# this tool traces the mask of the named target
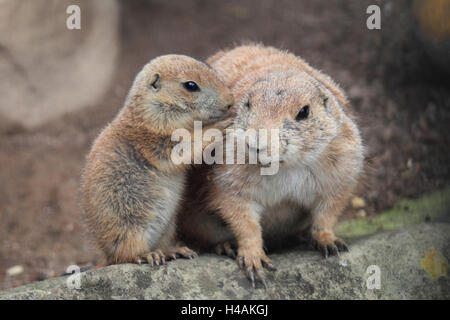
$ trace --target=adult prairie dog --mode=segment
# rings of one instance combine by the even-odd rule
[[[186,241],[199,249],[217,248],[219,254],[223,251],[234,256],[230,243],[236,241],[238,261],[254,284],[254,272],[265,284],[263,266],[272,266],[263,248],[263,244],[269,247],[306,231],[319,249],[327,256],[347,249],[345,243],[334,235],[333,229],[338,218],[357,184],[363,168],[363,146],[357,126],[352,119],[345,94],[329,77],[312,68],[300,58],[274,48],[255,45],[238,47],[232,50],[220,52],[208,60],[222,77],[226,85],[231,88],[235,99],[233,129],[253,129],[257,131],[279,129],[279,159],[271,153],[269,143],[246,143],[247,152],[267,153],[270,164],[276,161],[279,168],[274,175],[261,175],[261,164],[228,164],[198,167],[192,176],[188,190],[196,190],[187,196],[187,208],[180,218],[180,231]]]
[[[233,98],[229,90],[209,66],[190,57],[179,55],[166,55],[154,59],[147,64],[137,76],[132,86],[124,106],[116,117],[101,133],[94,143],[82,175],[82,205],[87,224],[98,245],[104,252],[109,264],[147,261],[150,265],[164,263],[167,257],[174,258],[178,255],[189,257],[195,256],[195,252],[177,242],[175,224],[181,196],[185,187],[186,164],[177,165],[171,161],[171,150],[178,143],[171,140],[171,133],[178,128],[193,130],[195,120],[214,126],[215,122],[222,118],[233,103]]]

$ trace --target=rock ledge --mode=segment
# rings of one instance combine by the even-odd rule
[[[433,280],[420,264],[426,250],[434,248],[446,258],[450,257],[450,223],[427,223],[408,227],[374,235],[350,243],[351,252],[325,260],[317,252],[301,250],[296,250],[270,255],[278,269],[274,272],[267,272],[269,289],[265,290],[258,288],[254,290],[231,259],[212,255],[204,255],[194,260],[178,260],[169,262],[166,266],[151,268],[147,265],[116,265],[81,273],[81,289],[69,289],[66,284],[68,276],[38,282],[0,292],[0,299],[450,299],[450,281],[448,276]],[[378,266],[381,273],[381,289],[368,289],[366,283],[369,276],[366,269],[372,265]]]

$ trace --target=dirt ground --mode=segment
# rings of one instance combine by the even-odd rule
[[[355,1],[343,0],[309,1],[252,0],[211,1],[201,0],[167,1],[121,1],[121,51],[113,82],[101,104],[93,105],[81,111],[64,115],[59,120],[32,130],[13,128],[0,131],[0,288],[7,288],[59,275],[71,264],[103,264],[102,255],[90,242],[80,218],[78,191],[80,173],[92,142],[101,130],[115,115],[121,106],[134,77],[143,64],[158,55],[169,53],[181,53],[204,59],[218,50],[246,41],[256,41],[290,50],[334,78],[347,92],[358,120],[367,149],[367,176],[359,194],[368,202],[367,212],[369,216],[392,206],[398,199],[416,196],[447,185],[450,178],[450,161],[448,127],[450,123],[450,103],[448,87],[443,84],[450,83],[433,65],[419,44],[408,22],[407,12],[392,1]],[[370,30],[366,28],[366,7],[375,2],[382,7],[382,30]],[[5,271],[13,265],[23,265],[24,273],[14,277],[6,276]],[[353,216],[351,209],[345,217]]]

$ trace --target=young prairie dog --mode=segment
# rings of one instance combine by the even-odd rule
[[[312,68],[301,59],[291,54],[273,48],[256,45],[238,47],[232,50],[217,54],[208,60],[232,90],[236,104],[232,109],[235,114],[233,129],[279,130],[279,161],[269,152],[269,162],[278,161],[278,172],[273,175],[261,175],[260,164],[228,164],[196,167],[187,190],[196,190],[187,195],[187,209],[181,214],[179,227],[184,239],[196,248],[205,250],[215,247],[220,255],[224,250],[229,256],[235,256],[231,243],[236,242],[238,264],[243,268],[254,285],[255,274],[265,284],[263,267],[273,267],[263,248],[263,244],[268,247],[272,247],[306,231],[315,245],[326,256],[347,250],[345,243],[334,235],[333,229],[357,183],[363,168],[363,146],[358,129],[352,119],[345,94],[329,77]],[[260,142],[257,146],[247,143],[247,151],[269,151],[271,146]]]
[[[82,175],[82,204],[86,222],[97,243],[105,254],[109,264],[147,261],[150,265],[164,263],[166,258],[174,258],[178,255],[191,258],[197,255],[191,249],[177,242],[176,233],[176,214],[185,185],[186,164],[175,165],[171,160],[171,150],[178,143],[171,140],[171,133],[178,128],[193,130],[195,119],[214,127],[232,105],[233,99],[230,91],[219,78],[215,71],[205,64],[187,56],[177,55],[166,55],[154,59],[147,64],[137,76],[128,95],[124,106],[116,117],[101,133],[94,143]]]

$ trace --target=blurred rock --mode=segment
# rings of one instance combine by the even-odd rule
[[[115,69],[119,48],[119,6],[115,0],[82,1],[26,0],[2,0],[0,4],[0,84],[0,130],[18,127],[31,128],[57,118],[63,114],[80,109],[95,103],[103,96],[110,83],[111,77]],[[74,4],[79,5],[81,9],[81,30],[69,30],[66,26],[66,19],[70,16],[66,12],[67,7]]]
[[[412,169],[413,167],[413,162],[412,158],[408,158],[406,165],[407,170],[408,169]]]
[[[365,218],[367,215],[365,210],[361,209],[357,211],[355,215],[358,218]]]
[[[366,203],[364,199],[356,196],[351,199],[351,203],[352,207],[356,209],[365,207],[366,205]]]
[[[12,267],[11,267],[7,269],[6,274],[9,276],[15,276],[20,274],[23,273],[24,269],[23,266],[19,265],[17,265]]]

